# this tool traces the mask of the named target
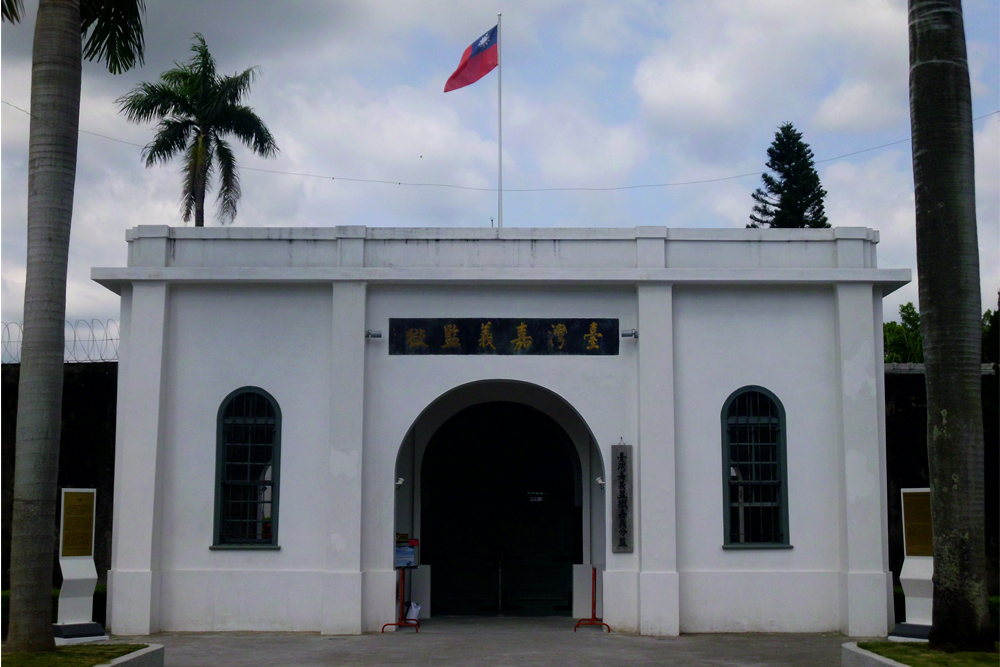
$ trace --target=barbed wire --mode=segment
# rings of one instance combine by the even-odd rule
[[[65,321],[65,338],[64,361],[72,363],[103,362],[118,361],[120,333],[119,323],[112,319],[104,321],[93,319],[85,320]],[[23,322],[2,322],[2,335],[0,335],[0,362],[7,364],[20,363],[23,334]]]

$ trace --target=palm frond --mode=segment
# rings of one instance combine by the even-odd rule
[[[215,141],[209,138],[206,142],[206,147],[204,157],[204,163],[203,167],[204,171],[203,177],[205,186],[205,194],[211,190],[215,181],[216,161]]]
[[[159,79],[162,83],[171,87],[178,92],[187,92],[193,89],[196,74],[189,65],[175,62],[175,68],[162,73]]]
[[[259,67],[253,66],[240,73],[229,76],[221,77],[218,82],[217,104],[227,106],[238,105],[242,99],[249,91],[251,86],[256,79],[260,71]]]
[[[141,65],[144,61],[144,39],[142,22],[145,9],[144,0],[84,0],[81,4],[81,32],[85,35],[89,33],[83,48],[83,56],[89,60],[98,60],[104,62],[111,74],[118,74],[132,68],[137,62]]]
[[[214,98],[214,91],[217,82],[216,63],[209,51],[203,36],[199,33],[194,33],[195,42],[191,47],[191,51],[196,54],[187,65],[192,75],[191,82],[191,95],[203,104]],[[199,115],[204,115],[204,109],[198,108]]]
[[[147,82],[142,82],[132,91],[120,97],[116,101],[121,111],[129,122],[147,122],[155,118],[162,118],[172,115],[182,116],[190,114],[192,110],[189,99],[176,86],[165,83],[152,84]]]
[[[217,130],[220,135],[232,134],[259,155],[266,158],[275,156],[279,151],[275,141],[266,125],[254,112],[250,107],[242,106],[229,108],[223,118],[217,119],[216,126]]]
[[[184,165],[181,170],[182,178],[182,191],[180,200],[182,219],[185,222],[189,222],[195,205],[195,170],[192,168],[196,161],[193,156],[196,149],[193,141],[185,156]]]
[[[211,180],[211,145],[208,137],[203,137],[193,136],[185,153],[184,162],[181,172],[183,177],[181,204],[182,219],[186,222],[190,221],[191,215],[197,204],[199,186],[199,181],[203,182],[205,186],[201,189],[202,197],[209,188]]]
[[[168,118],[160,122],[154,140],[143,149],[143,157],[145,158],[147,167],[152,166],[157,163],[165,163],[184,150],[193,132],[198,129],[193,120],[186,119]]]
[[[235,157],[229,144],[224,139],[216,138],[215,143],[215,153],[219,170],[219,191],[217,196],[220,220],[225,224],[231,223],[237,214],[237,204],[241,194],[239,175]]]
[[[23,5],[23,0],[3,0],[2,5],[2,21],[9,22],[15,24],[20,22],[24,10]]]

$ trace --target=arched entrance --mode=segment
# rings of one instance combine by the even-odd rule
[[[572,564],[582,562],[581,522],[582,508],[574,499],[574,472],[579,466],[573,444],[564,430],[550,417],[530,406],[507,402],[488,402],[468,407],[448,419],[432,437],[422,462],[421,510],[423,534],[423,562],[432,567],[431,587],[432,607],[437,615],[570,615],[572,599]]]
[[[420,541],[420,566],[407,576],[407,597],[424,605],[422,616],[474,615],[569,616],[590,614],[591,564],[603,569],[605,546],[605,492],[596,479],[605,475],[602,459],[589,428],[573,407],[558,395],[538,385],[508,380],[475,382],[455,388],[430,403],[413,424],[400,446],[396,464],[395,537],[417,537]]]

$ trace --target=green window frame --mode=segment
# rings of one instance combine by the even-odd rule
[[[281,414],[277,401],[266,391],[258,387],[247,386],[233,391],[223,400],[218,412],[214,535],[212,549],[278,549],[278,520]]]
[[[726,400],[721,412],[724,513],[724,548],[790,548],[788,512],[786,438],[786,420],[784,408],[777,396],[765,388],[753,385],[737,389]]]

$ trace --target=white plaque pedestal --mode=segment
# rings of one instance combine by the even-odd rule
[[[896,625],[888,637],[890,641],[907,641],[926,642],[932,625],[933,578],[932,531],[930,511],[929,488],[917,489],[901,489],[903,534],[904,538],[904,559],[899,578],[905,597],[905,622]]]
[[[92,557],[71,557],[58,559],[63,577],[63,581],[58,601],[57,623],[55,627],[55,644],[62,645],[97,641],[109,639],[101,625],[93,622],[93,596],[97,581],[97,571]]]
[[[101,625],[93,621],[93,597],[98,578],[93,555],[94,513],[96,492],[92,489],[62,489],[62,514],[60,536],[59,564],[63,579],[58,602],[57,623],[53,626],[55,645],[62,645],[107,640],[108,636]],[[71,537],[67,541],[67,531]]]
[[[906,623],[930,626],[932,622],[933,574],[933,557],[907,556],[904,561],[899,577],[905,596]]]

